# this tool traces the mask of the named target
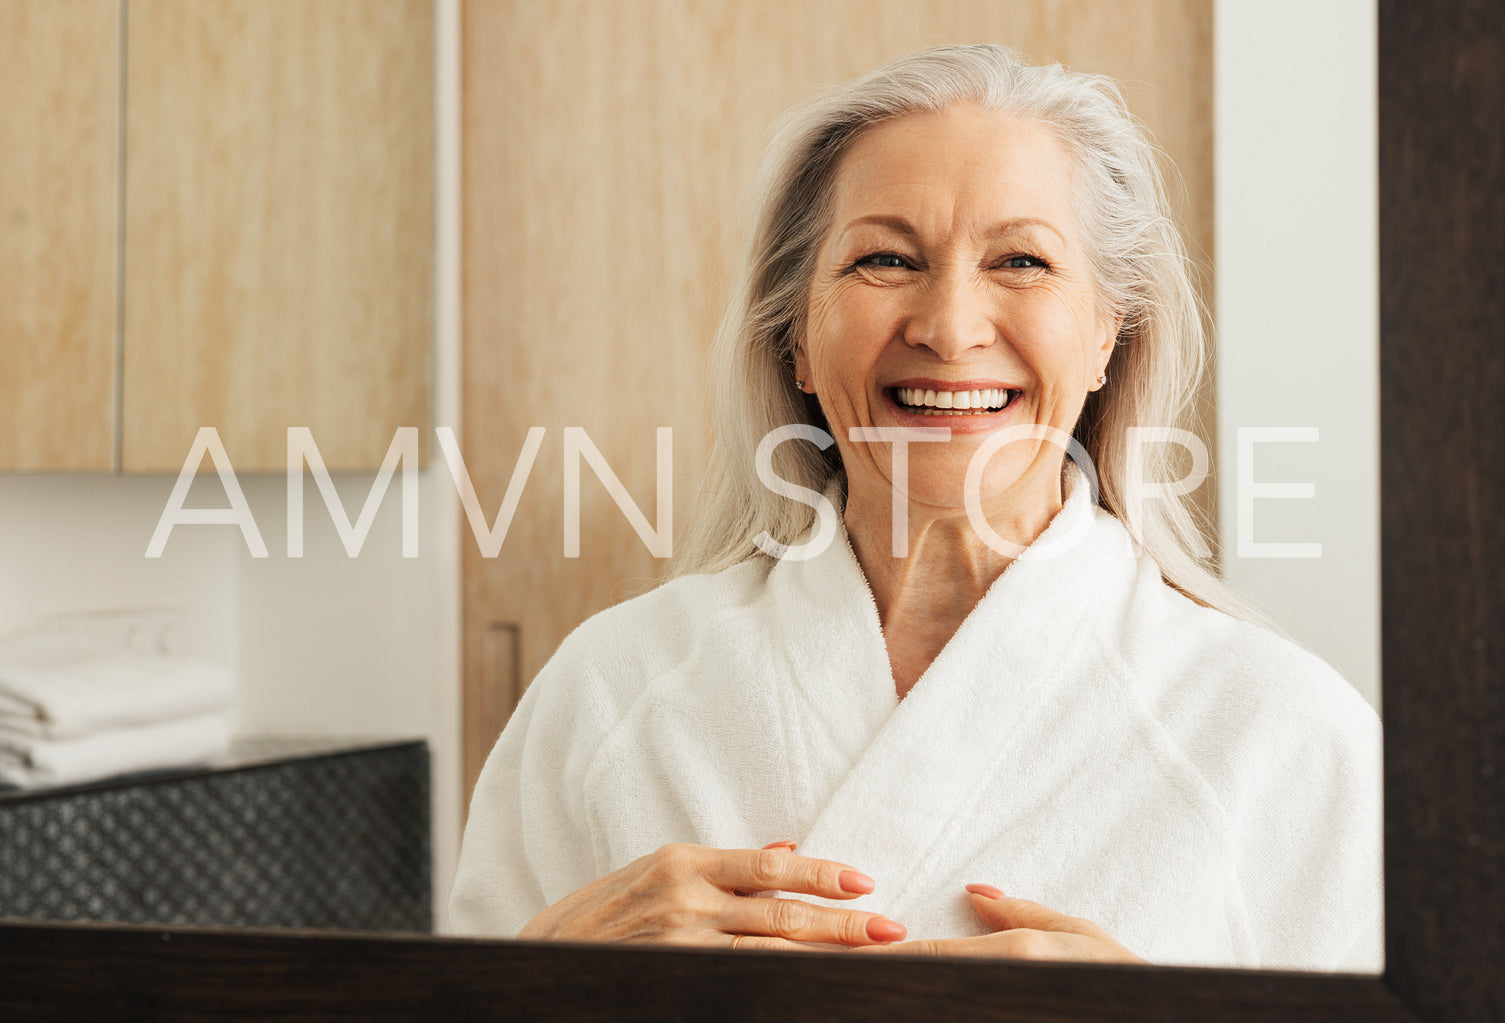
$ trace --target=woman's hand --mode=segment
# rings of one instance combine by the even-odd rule
[[[1149,964],[1145,960],[1110,938],[1100,927],[1084,919],[1068,916],[1031,901],[1012,898],[991,885],[974,884],[966,886],[973,908],[993,932],[982,936],[918,941],[866,948],[860,951],[965,956],[990,956],[1038,960],[1068,960]]]
[[[874,881],[852,868],[832,861],[797,856],[787,841],[759,850],[724,850],[685,844],[669,845],[587,885],[539,913],[518,935],[523,939],[644,942],[773,949],[807,948],[810,944],[851,947],[903,940],[904,927],[877,914],[819,906],[799,900],[744,897],[761,892],[784,891],[848,900],[873,891]]]

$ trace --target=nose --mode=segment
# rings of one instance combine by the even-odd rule
[[[914,297],[916,304],[905,326],[904,341],[911,346],[928,348],[944,361],[954,361],[972,349],[989,347],[997,337],[989,297],[983,293],[982,283],[961,272],[940,275]]]

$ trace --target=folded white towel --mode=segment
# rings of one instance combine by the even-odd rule
[[[236,694],[229,672],[212,664],[174,657],[152,656],[69,634],[42,634],[0,643],[0,730],[15,735],[55,739],[78,738],[114,728],[142,725],[230,709]]]
[[[164,722],[110,730],[79,738],[60,740],[18,735],[0,730],[0,783],[30,788],[81,783],[123,774],[207,763],[227,753],[232,732],[231,714],[221,712]]]

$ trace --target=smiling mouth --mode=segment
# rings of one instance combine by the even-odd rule
[[[901,409],[912,414],[932,416],[972,416],[996,413],[1011,405],[1022,392],[1014,389],[959,390],[955,391],[900,387],[888,389],[890,396]]]

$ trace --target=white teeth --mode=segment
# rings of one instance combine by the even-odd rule
[[[960,411],[998,409],[1007,404],[1011,391],[1000,388],[965,391],[952,391],[915,388],[897,388],[894,393],[900,403],[913,408],[920,408],[924,414],[954,414]]]

